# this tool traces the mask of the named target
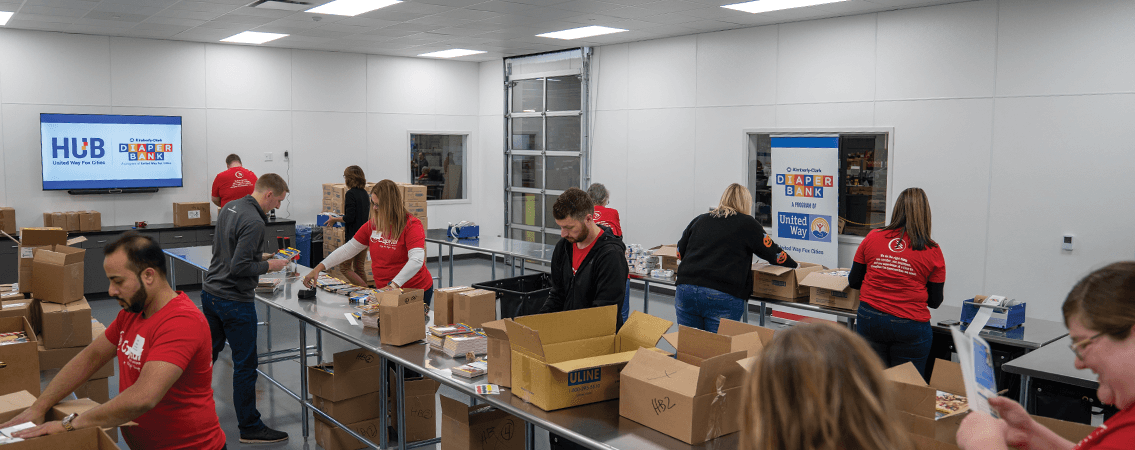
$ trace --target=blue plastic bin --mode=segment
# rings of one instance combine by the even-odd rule
[[[310,263],[311,259],[311,239],[312,225],[296,225],[296,247],[300,252],[299,264],[307,267],[311,267]]]

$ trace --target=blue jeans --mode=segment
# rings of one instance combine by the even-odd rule
[[[933,334],[930,323],[901,318],[880,311],[870,306],[865,302],[861,302],[857,312],[857,333],[866,339],[879,356],[886,367],[894,367],[911,361],[925,380],[927,378],[926,365],[931,349]]]
[[[676,291],[675,304],[678,324],[716,333],[722,318],[736,321],[740,321],[744,313],[747,301],[743,299],[713,289],[687,284],[679,284]]]
[[[625,324],[628,318],[630,313],[629,296],[630,292],[629,279],[628,279],[625,286],[625,294],[624,299],[623,306],[621,310],[621,323]]]
[[[214,364],[227,339],[231,348],[234,371],[233,376],[233,401],[239,422],[238,426],[241,433],[258,431],[265,426],[256,407],[257,355],[257,314],[254,302],[242,302],[225,300],[202,290],[201,299],[204,314],[209,324],[212,338],[212,357]]]

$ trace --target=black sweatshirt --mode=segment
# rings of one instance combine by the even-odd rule
[[[548,298],[539,313],[556,312],[611,305],[618,305],[619,310],[618,321],[621,322],[621,313],[629,269],[625,256],[625,246],[621,238],[613,234],[609,228],[599,226],[604,231],[598,238],[574,275],[572,271],[572,256],[577,247],[563,238],[555,246],[552,257],[550,277],[551,287]]]
[[[351,188],[346,192],[344,202],[344,213],[345,239],[352,239],[359,229],[369,220],[370,202],[369,196],[365,190],[361,188]]]
[[[681,260],[677,273],[677,284],[690,284],[712,289],[745,299],[751,297],[753,281],[751,274],[752,258],[753,254],[775,265],[793,268],[798,264],[772,240],[771,236],[766,235],[763,228],[754,217],[743,214],[736,214],[723,218],[714,217],[707,213],[697,217],[688,225],[678,243]]]

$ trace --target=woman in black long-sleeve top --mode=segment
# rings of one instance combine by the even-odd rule
[[[751,264],[753,254],[776,265],[795,268],[798,264],[775,243],[751,214],[752,196],[746,187],[733,183],[726,189],[717,208],[694,219],[685,230],[677,246],[681,260],[677,273],[676,310],[679,324],[716,333],[721,318],[741,320],[752,290]]]
[[[328,224],[339,222],[345,223],[345,236],[349,239],[354,236],[357,232],[369,219],[370,205],[369,194],[365,191],[366,182],[365,175],[362,169],[355,164],[346,168],[344,172],[345,183],[349,188],[345,195],[344,202],[344,216],[329,219]],[[367,252],[361,252],[356,256],[344,263],[341,269],[351,283],[360,286],[367,286],[366,277],[366,262]]]

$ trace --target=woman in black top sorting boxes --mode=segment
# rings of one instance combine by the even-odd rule
[[[365,189],[366,181],[364,172],[359,166],[353,165],[346,168],[344,172],[345,183],[349,188],[345,195],[344,202],[344,215],[340,217],[333,217],[328,220],[328,225],[340,222],[344,223],[345,229],[345,237],[352,238],[367,221],[369,217],[370,203],[369,197]],[[347,260],[341,269],[351,283],[360,286],[367,286],[366,277],[366,261],[367,253],[361,252]]]
[[[752,196],[744,186],[734,183],[729,186],[722,196],[718,207],[695,218],[687,227],[678,243],[680,262],[677,272],[676,311],[679,324],[716,333],[721,318],[741,321],[752,289],[751,265],[754,254],[776,265],[793,268],[798,264],[775,243],[751,214]]]

